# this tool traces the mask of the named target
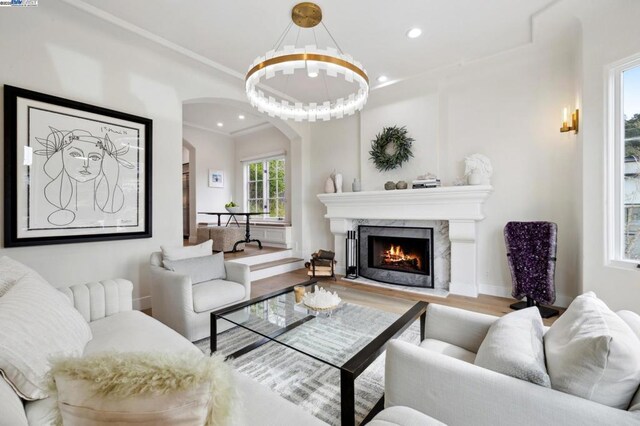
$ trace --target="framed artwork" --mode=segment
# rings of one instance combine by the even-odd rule
[[[151,237],[152,120],[145,118],[6,85],[4,89],[5,160],[4,211],[4,247],[114,240]]]
[[[209,169],[208,179],[208,183],[209,187],[219,188],[223,188],[224,186],[224,175],[223,171],[218,171]]]

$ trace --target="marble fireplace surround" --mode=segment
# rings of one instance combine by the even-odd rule
[[[458,186],[437,188],[319,194],[318,198],[326,206],[327,212],[325,216],[330,220],[330,228],[335,240],[334,245],[338,262],[337,273],[345,274],[345,240],[347,231],[356,230],[359,224],[402,226],[433,226],[435,222],[447,222],[449,246],[440,247],[440,259],[435,259],[441,273],[435,276],[436,288],[446,288],[446,278],[450,279],[448,287],[449,293],[474,297],[478,296],[477,257],[477,223],[484,219],[483,204],[493,191],[493,187],[486,185]],[[441,225],[434,228],[434,235],[445,233],[447,226]],[[445,269],[449,269],[448,277]],[[448,262],[451,268],[446,268]]]

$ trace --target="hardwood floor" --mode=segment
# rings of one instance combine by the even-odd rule
[[[405,292],[389,289],[369,286],[340,279],[336,282],[319,278],[319,282],[327,286],[337,286],[355,289],[388,296],[398,303],[402,303],[402,300],[413,301],[421,300],[487,314],[501,316],[512,311],[508,306],[516,301],[514,299],[485,295],[481,295],[477,298],[453,295],[444,298]],[[257,297],[309,279],[306,268],[252,282],[252,297]],[[550,326],[558,317],[543,320],[545,325]],[[565,309],[559,308],[562,314]],[[379,301],[380,297],[375,299]]]

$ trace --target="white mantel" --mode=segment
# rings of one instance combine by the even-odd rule
[[[450,293],[474,297],[478,295],[476,232],[476,223],[484,219],[483,205],[494,189],[490,186],[462,186],[420,189],[354,192],[327,194],[319,194],[318,198],[327,208],[326,218],[330,219],[330,227],[335,239],[335,247],[337,259],[342,260],[339,264],[339,272],[344,273],[345,244],[346,232],[353,229],[353,221],[360,219],[395,220],[444,220],[449,222],[449,238],[451,242],[451,280],[449,288]]]

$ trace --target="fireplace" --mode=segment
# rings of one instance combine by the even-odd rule
[[[433,259],[433,228],[378,226],[361,225],[358,229],[359,237],[359,251],[358,267],[360,276],[382,282],[401,285],[434,288]]]

